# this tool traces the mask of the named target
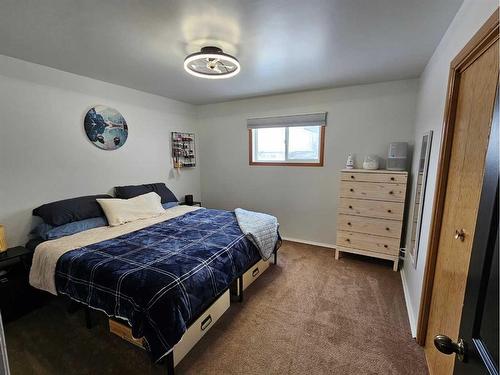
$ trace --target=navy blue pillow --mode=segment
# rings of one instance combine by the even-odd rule
[[[157,193],[161,198],[161,203],[164,204],[170,202],[178,202],[178,201],[174,194],[168,189],[164,183],[152,183],[154,184],[133,185],[125,186],[121,186],[115,187],[115,194],[117,198],[125,199],[129,199],[134,197],[152,192]]]
[[[97,203],[96,199],[101,198],[113,198],[109,195],[104,194],[100,195],[87,196],[63,200],[45,204],[33,210],[33,215],[41,217],[45,223],[54,226],[58,226],[72,222],[84,220],[86,219],[105,216],[100,205]]]

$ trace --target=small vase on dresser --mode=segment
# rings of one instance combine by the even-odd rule
[[[345,169],[341,171],[340,192],[337,220],[337,233],[335,257],[338,260],[342,252],[354,253],[394,261],[393,271],[398,271],[399,252],[401,240],[408,174],[404,171]]]

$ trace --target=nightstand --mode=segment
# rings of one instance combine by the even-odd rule
[[[200,201],[194,201],[188,206],[197,206],[202,207],[202,202]],[[180,202],[179,205],[189,205],[185,202]]]
[[[43,302],[44,296],[38,291],[29,285],[29,272],[32,260],[33,252],[20,246],[11,248],[6,251],[0,253],[0,308],[3,320],[6,323],[16,319],[40,306]]]
[[[33,253],[33,251],[21,246],[10,248],[3,252],[0,252],[0,269],[3,269],[3,267],[12,262],[24,262],[28,261],[28,268],[31,264],[31,260]]]

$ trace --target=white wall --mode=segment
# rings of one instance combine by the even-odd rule
[[[389,141],[407,141],[411,143],[413,139],[417,89],[417,80],[407,80],[367,85],[272,96],[202,106],[198,107],[198,129],[200,141],[201,181],[203,199],[205,206],[227,209],[239,207],[271,213],[279,218],[282,233],[285,237],[331,245],[335,244],[336,212],[339,183],[339,170],[343,168],[349,151],[356,154],[358,165],[361,165],[364,155],[371,153],[386,157]],[[248,166],[248,136],[245,119],[252,117],[306,113],[328,111],[328,125],[326,129],[325,167]]]
[[[34,222],[31,217],[32,209],[43,203],[77,196],[109,192],[115,185],[134,184],[163,181],[180,197],[189,192],[200,198],[199,168],[182,170],[180,174],[172,169],[169,138],[171,130],[194,130],[194,106],[95,80],[0,55],[0,223],[6,225],[7,239],[10,246],[24,243]],[[83,119],[87,110],[95,104],[108,105],[120,111],[129,125],[129,136],[125,145],[113,152],[99,149],[89,142],[83,128]]]
[[[430,130],[434,130],[430,159],[421,233],[419,244],[419,252],[416,270],[409,260],[405,262],[402,274],[403,282],[405,286],[406,298],[413,332],[415,333],[415,322],[417,321],[428,242],[430,229],[430,225],[437,171],[437,166],[440,146],[449,68],[452,60],[471,38],[498,6],[498,0],[465,0],[427,65],[420,79],[414,140],[417,150],[420,146],[422,137],[424,133]],[[414,176],[417,170],[417,165],[414,161],[412,170]],[[411,186],[413,191],[416,186]]]

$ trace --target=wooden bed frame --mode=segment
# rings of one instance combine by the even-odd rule
[[[183,336],[183,340],[176,344],[172,350],[161,359],[159,363],[166,365],[167,375],[174,375],[175,371],[175,367],[196,344],[222,315],[229,307],[232,294],[239,303],[243,301],[244,290],[266,270],[270,266],[271,258],[267,261],[259,260],[248,268],[236,279],[234,283],[227,288],[215,298],[210,306],[196,317],[191,323]],[[132,336],[131,330],[126,321],[109,317],[110,332],[135,345],[144,349],[143,341]],[[92,327],[91,317],[90,313],[92,308],[84,305],[85,311],[85,322],[88,329]],[[72,302],[69,312],[75,311],[80,304],[76,302]],[[273,264],[277,265],[277,256],[278,248],[273,253]],[[176,358],[174,358],[174,353],[178,353]]]

